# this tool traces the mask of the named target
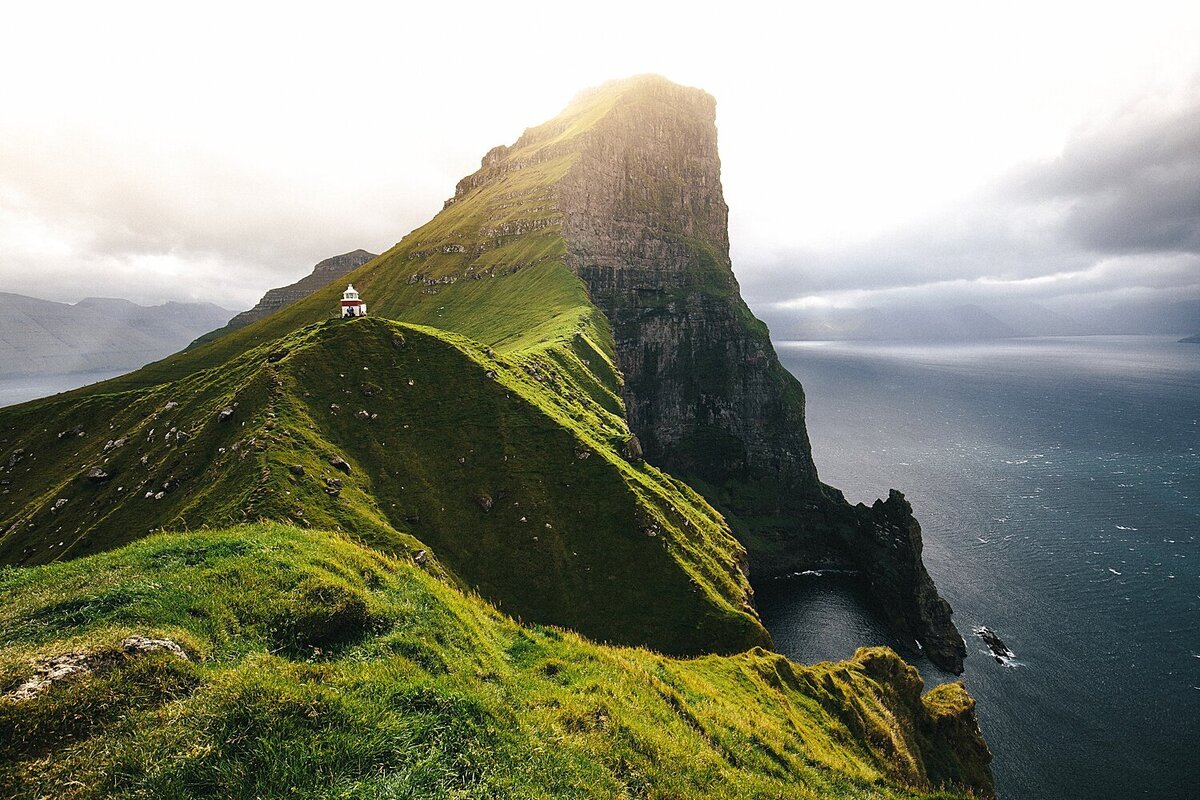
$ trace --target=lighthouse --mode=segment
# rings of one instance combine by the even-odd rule
[[[367,316],[367,305],[360,299],[359,294],[352,284],[349,284],[342,297],[341,304],[341,318],[362,317]]]

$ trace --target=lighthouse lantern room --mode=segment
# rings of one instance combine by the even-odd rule
[[[349,284],[342,297],[341,304],[341,318],[359,317],[363,317],[367,315],[367,305],[360,299],[359,294],[352,284]]]

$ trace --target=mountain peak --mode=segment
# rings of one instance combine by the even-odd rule
[[[704,90],[677,83],[661,75],[653,73],[644,73],[623,78],[613,79],[578,92],[562,113],[567,114],[581,110],[593,103],[612,97],[628,101],[652,97],[659,98],[672,95],[689,96],[704,98],[715,105],[715,98]]]

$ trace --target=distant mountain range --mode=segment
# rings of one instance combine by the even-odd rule
[[[855,309],[755,309],[768,325],[774,339],[822,340],[923,341],[963,341],[1042,336],[1121,334],[1176,334],[1194,329],[1200,318],[1200,301],[1179,301],[1168,304],[1137,302],[1089,310],[1085,313],[1068,315],[1032,302],[1009,301],[997,303],[956,305],[929,303]]]
[[[213,304],[171,302],[154,306],[141,306],[124,299],[88,298],[73,305],[9,293],[0,294],[0,376],[67,374],[85,372],[131,370],[176,352],[201,334],[224,324],[232,312]]]

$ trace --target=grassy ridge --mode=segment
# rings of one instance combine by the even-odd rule
[[[8,689],[28,676],[35,660],[68,652],[111,652],[130,634],[168,637],[184,646],[190,662],[165,653],[116,659],[94,674],[70,678],[31,701],[0,700],[0,790],[5,796],[118,797],[684,797],[895,798],[954,796],[932,793],[925,759],[940,718],[957,714],[966,695],[957,687],[941,689],[935,703],[918,701],[920,678],[889,651],[862,651],[852,662],[801,667],[763,650],[683,662],[641,650],[602,648],[561,629],[518,626],[476,598],[462,594],[403,559],[393,559],[330,533],[271,524],[200,533],[159,535],[109,553],[48,567],[0,572],[0,687]]]
[[[477,187],[385,253],[346,276],[345,280],[354,283],[373,315],[452,331],[517,358],[580,329],[604,356],[598,371],[613,376],[613,348],[606,321],[590,302],[585,287],[561,260],[566,248],[562,238],[554,184],[571,165],[574,156],[564,155],[517,170]],[[220,365],[245,352],[328,317],[336,311],[344,283],[341,279],[265,319],[100,386],[112,391],[176,380],[203,369]]]
[[[737,565],[744,555],[718,514],[694,492],[644,463],[632,463],[620,454],[629,435],[600,381],[586,381],[579,353],[600,357],[575,326],[568,341],[547,345],[517,361],[444,331],[370,318],[314,325],[177,383],[24,409],[6,420],[21,456],[12,467],[0,466],[10,485],[0,501],[8,531],[0,542],[0,557],[25,565],[97,552],[161,529],[211,528],[264,518],[343,531],[387,553],[411,557],[425,549],[457,579],[519,617],[568,626],[601,640],[650,645],[670,653],[728,652],[769,641],[747,602],[749,588]],[[103,481],[87,477],[94,468],[106,472]]]

